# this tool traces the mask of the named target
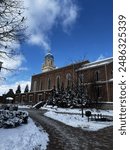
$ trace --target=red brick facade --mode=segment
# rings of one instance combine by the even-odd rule
[[[88,67],[86,64],[86,69],[84,65],[84,67],[78,70],[78,76],[83,76],[83,83],[86,87],[89,99],[104,101],[110,102],[113,101],[113,62],[112,58],[111,58],[104,61],[97,62],[88,64]]]
[[[45,72],[37,75],[32,76],[31,89],[32,92],[44,90],[48,90],[53,89],[54,85],[55,86],[57,90],[58,86],[60,88],[63,83],[65,88],[67,88],[68,84],[70,84],[70,86],[77,81],[77,74],[76,70],[78,69],[84,64],[88,63],[88,61],[85,61],[80,63],[70,65],[62,68],[56,69],[52,71]]]
[[[78,84],[83,84],[85,87],[87,93],[90,100],[96,100],[106,102],[112,102],[113,100],[113,58],[109,58],[107,59],[106,59],[90,63],[87,61],[82,62],[74,64],[60,68],[45,72],[32,76],[31,87],[31,91],[28,93],[16,94],[15,97],[15,102],[18,103],[23,103],[33,104],[41,100],[46,100],[49,94],[55,85],[56,89],[57,89],[61,87],[61,85],[64,85],[64,88]]]

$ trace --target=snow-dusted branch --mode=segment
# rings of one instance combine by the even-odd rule
[[[26,33],[26,31],[27,27],[25,23],[26,19],[26,18],[24,15],[25,8],[24,7],[23,0],[0,0],[0,61],[3,62],[3,63],[1,66],[1,68],[9,71],[13,71],[16,69],[12,69],[4,67],[4,61],[2,60],[5,59],[14,59],[13,55],[14,56],[18,55],[18,53],[16,53],[15,47],[17,47],[17,43],[18,44],[22,42],[27,38]]]

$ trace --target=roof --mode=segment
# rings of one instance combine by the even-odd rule
[[[78,71],[85,70],[91,68],[93,68],[107,64],[111,64],[109,63],[113,62],[113,57],[109,57],[111,58],[108,58],[100,60],[95,61],[90,63],[85,64],[80,68],[76,70]]]
[[[69,67],[75,67],[75,65],[79,65],[82,64],[80,65],[85,64],[90,62],[88,60],[84,60],[86,61],[83,61],[75,63],[70,64],[59,68],[56,68],[53,70],[48,71],[37,74],[34,74],[32,77],[41,75],[55,71],[62,70],[60,69],[65,69]]]
[[[54,57],[51,53],[47,53],[45,56],[45,58],[50,58],[54,59]]]
[[[5,97],[12,97],[13,98],[15,94],[14,95],[13,89],[8,89],[10,90],[6,93],[8,94],[5,94]]]

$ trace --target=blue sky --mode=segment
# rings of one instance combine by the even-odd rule
[[[22,57],[19,67],[23,71],[13,73],[6,77],[6,82],[3,83],[4,90],[6,89],[5,86],[10,87],[16,86],[20,81],[29,83],[30,79],[33,74],[41,73],[41,67],[44,60],[44,57],[48,48],[50,48],[53,55],[55,59],[55,64],[57,67],[61,67],[76,61],[78,60],[87,59],[90,61],[94,61],[101,57],[111,57],[113,54],[113,42],[112,44],[113,38],[113,11],[112,0],[63,0],[63,3],[58,0],[56,4],[53,0],[45,0],[45,3],[43,3],[42,0],[37,0],[39,1],[34,0],[35,3],[39,3],[35,9],[36,11],[33,10],[28,16],[36,16],[32,20],[28,17],[30,25],[28,32],[34,34],[33,38],[28,40],[20,46],[20,50],[23,56]],[[50,16],[47,16],[48,9],[52,11],[54,15]],[[34,1],[28,0],[28,3],[25,3],[29,6],[32,7],[31,3]],[[44,13],[44,5],[47,10]],[[36,40],[35,35],[38,35],[37,38]],[[44,4],[42,9],[42,3]],[[48,17],[50,19],[45,19]],[[63,4],[65,5],[63,8]]]

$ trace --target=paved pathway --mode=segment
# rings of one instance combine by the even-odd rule
[[[28,110],[29,113],[31,118],[42,126],[46,131],[49,135],[49,139],[50,141],[48,145],[47,150],[112,150],[113,148],[113,128],[111,127],[106,128],[101,130],[97,132],[84,131],[78,128],[74,128],[66,125],[60,122],[47,117],[42,114],[46,112],[42,110],[30,110],[32,109]]]

